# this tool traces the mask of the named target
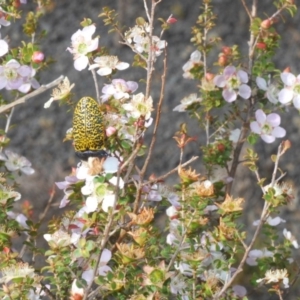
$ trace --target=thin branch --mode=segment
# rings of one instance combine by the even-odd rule
[[[26,95],[18,99],[13,102],[6,105],[0,106],[0,113],[1,113],[10,109],[19,104],[24,103],[29,99],[38,95],[55,86],[59,84],[64,78],[64,76],[62,75],[53,81],[45,85],[39,86],[41,87],[37,89],[29,94]]]
[[[92,75],[95,86],[96,92],[97,101],[100,105],[102,102],[100,96],[99,87],[98,83],[95,69],[91,69],[90,71],[92,72]]]
[[[281,143],[278,148],[277,153],[276,159],[274,165],[274,167],[272,175],[271,186],[273,187],[276,181],[276,172],[277,174],[279,160],[281,156],[283,143]]]
[[[149,23],[150,23],[151,20],[148,7],[146,0],[143,0],[145,12]]]
[[[236,279],[237,275],[243,271],[243,267],[245,263],[249,253],[252,248],[265,221],[268,216],[268,213],[269,205],[266,201],[261,215],[260,221],[257,227],[253,237],[249,245],[245,250],[242,260],[241,260],[237,269],[228,282],[226,282],[220,292],[217,293],[213,299],[214,300],[216,300],[220,298],[223,294],[231,285],[234,281]]]
[[[10,126],[11,121],[14,111],[14,106],[11,111],[10,111],[6,121],[5,130],[5,134],[6,135],[2,136],[2,140],[5,140],[7,134]],[[3,148],[2,146],[0,149],[0,152],[2,152]]]
[[[165,179],[166,178],[170,175],[178,171],[178,166],[176,167],[170,171],[163,175],[159,177],[154,178],[156,179],[150,180],[148,181],[143,183],[142,185],[144,186],[145,185],[149,185],[147,184],[158,182]],[[198,159],[198,156],[195,156],[193,157],[189,160],[186,162],[182,164],[179,165],[182,167],[183,167],[191,163],[197,159]]]
[[[150,160],[156,140],[157,132],[160,120],[161,115],[161,111],[162,105],[164,98],[165,84],[166,80],[167,62],[167,52],[165,49],[165,55],[163,63],[164,63],[164,69],[163,73],[161,77],[162,82],[160,94],[160,98],[158,103],[156,113],[157,111],[156,118],[154,128],[151,141],[149,148],[148,154],[147,156],[141,172],[143,174],[145,173],[150,161]]]
[[[179,243],[179,244],[170,261],[167,268],[167,271],[170,270],[170,269],[173,265],[177,256],[182,249],[181,248],[182,245],[185,239],[190,225],[193,220],[194,215],[196,214],[196,210],[195,210],[192,215],[187,225]]]
[[[149,164],[150,160],[156,140],[157,132],[160,120],[161,114],[161,109],[164,98],[165,82],[166,73],[167,69],[167,52],[165,48],[164,54],[165,52],[164,62],[163,60],[164,66],[164,68],[162,76],[161,75],[162,83],[160,93],[160,98],[157,105],[157,110],[155,123],[151,141],[149,148],[149,150],[144,164],[140,173],[140,182],[136,197],[134,204],[134,210],[132,211],[136,212],[138,208],[141,193],[142,187],[142,182],[146,171]]]
[[[245,0],[241,0],[242,3],[244,7],[246,12],[248,15],[250,20],[252,21],[252,17],[251,13],[248,8],[245,2]]]
[[[214,299],[218,299],[226,290],[233,282],[238,274],[243,271],[243,267],[246,261],[248,255],[265,221],[269,214],[268,210],[270,205],[269,203],[265,202],[263,210],[260,219],[259,225],[258,225],[254,235],[249,245],[245,250],[245,253],[236,271],[228,282],[224,285],[222,289],[217,295]],[[282,155],[282,151],[283,143],[281,143],[278,148],[276,159],[274,165],[273,175],[272,176],[271,187],[273,187],[276,181],[276,175],[280,158]],[[259,176],[258,172],[255,172],[256,175],[258,180],[260,180],[260,176]],[[262,188],[264,194],[266,193],[265,192]]]

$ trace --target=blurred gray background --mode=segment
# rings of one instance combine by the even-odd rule
[[[48,110],[43,108],[44,103],[50,98],[50,90],[30,100],[26,104],[17,106],[11,123],[16,126],[9,131],[9,136],[12,140],[10,149],[28,158],[36,171],[34,175],[21,178],[20,185],[23,200],[28,200],[34,205],[34,218],[38,218],[39,213],[43,210],[49,197],[49,192],[56,181],[63,181],[65,176],[71,172],[71,168],[76,166],[77,162],[71,142],[62,143],[66,132],[71,126],[72,115],[67,106],[59,106],[56,101]],[[190,42],[191,27],[195,24],[202,1],[186,0],[163,0],[158,7],[156,16],[166,19],[172,13],[178,20],[164,36],[168,43],[168,70],[161,124],[154,154],[148,174],[154,173],[158,176],[177,166],[179,159],[179,151],[172,137],[183,121],[189,124],[190,133],[198,138],[197,142],[189,145],[185,154],[185,160],[199,154],[200,158],[193,166],[198,170],[202,169],[200,146],[204,139],[204,135],[197,127],[196,122],[190,121],[187,114],[172,111],[182,98],[197,90],[196,82],[182,78],[182,67],[195,49]],[[97,33],[100,37],[99,46],[104,46],[110,49],[111,54],[118,56],[121,61],[132,62],[134,57],[131,51],[118,43],[118,36],[114,33],[108,34],[102,20],[98,16],[103,6],[109,6],[119,13],[121,22],[126,26],[133,27],[137,16],[144,16],[143,1],[125,0],[114,1],[104,0],[56,0],[54,10],[41,19],[41,29],[48,31],[42,50],[46,56],[52,56],[57,62],[51,68],[40,75],[39,82],[44,85],[61,75],[66,75],[75,86],[73,91],[78,100],[83,96],[96,96],[91,73],[87,69],[79,72],[74,69],[72,55],[65,50],[69,46],[72,34],[77,31],[83,18],[91,18],[97,27]],[[212,35],[219,35],[222,39],[221,45],[231,46],[235,44],[239,45],[243,55],[247,56],[247,42],[249,38],[249,20],[240,0],[214,0],[214,10],[218,17],[217,26]],[[274,59],[278,68],[283,69],[289,65],[294,75],[300,73],[299,56],[300,37],[299,32],[300,17],[298,12],[293,19],[286,14],[275,27],[282,36],[279,50]],[[287,172],[286,179],[294,182],[296,189],[299,183],[300,142],[299,137],[300,116],[298,112],[292,109],[282,117],[282,126],[287,129],[287,138],[292,142],[292,147],[281,162],[280,167]],[[259,187],[252,184],[254,177],[242,166],[235,181],[235,194],[245,198],[247,207],[244,221],[246,225],[258,218],[258,213],[262,203]],[[273,166],[270,159],[270,154],[275,154],[279,141],[269,145],[260,141],[256,148],[260,154],[260,165],[261,177],[270,176]],[[281,216],[288,222],[284,225],[300,239],[298,228],[300,223],[298,199],[298,194],[295,202],[283,211]],[[276,12],[271,0],[258,1],[259,16],[264,19]],[[117,78],[139,81],[145,72],[134,68],[117,73]],[[21,39],[21,26],[18,31],[14,24],[4,31],[11,37],[11,45],[16,46]],[[151,95],[157,104],[161,80],[158,66],[154,77],[153,88]],[[62,192],[56,189],[55,203],[59,203],[63,196]],[[212,59],[216,59],[220,49],[215,49],[212,53]],[[104,78],[97,76],[100,87],[106,82]],[[178,177],[174,176],[166,181],[173,184]],[[145,86],[141,83],[138,91],[143,92]],[[21,6],[24,10],[32,4]],[[160,31],[158,26],[155,31],[158,36]],[[45,220],[51,218],[52,212]],[[163,62],[159,58],[158,65]],[[245,1],[249,6],[251,1]]]

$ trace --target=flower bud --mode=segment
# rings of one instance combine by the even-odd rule
[[[266,29],[270,28],[273,23],[274,22],[270,19],[266,19],[262,21],[261,24],[261,28]]]
[[[223,143],[219,143],[217,146],[218,151],[220,152],[224,152],[225,150],[225,145]]]
[[[212,81],[215,75],[212,73],[207,72],[205,75],[205,79],[208,81]]]
[[[256,48],[263,50],[266,50],[266,44],[263,42],[259,42],[256,44]]]
[[[20,4],[21,6],[20,0],[16,0],[14,1],[13,1],[12,5],[14,5],[12,6],[16,8],[20,7]]]
[[[177,22],[177,19],[172,16],[174,15],[172,15],[167,19],[166,23],[171,24],[173,24]]]
[[[289,66],[287,67],[283,70],[283,73],[290,73],[291,71],[290,67]]]
[[[223,46],[222,49],[223,54],[228,55],[226,56],[231,55],[232,55],[232,49],[231,48],[227,46]]]
[[[286,140],[282,142],[282,154],[286,152],[290,147],[291,149],[291,145],[292,146],[290,141],[288,140]]]
[[[32,58],[31,58],[34,63],[40,63],[44,60],[44,56],[43,52],[39,51],[35,51],[32,56]]]
[[[227,57],[223,54],[222,54],[219,56],[218,63],[220,66],[225,66],[227,63]]]
[[[111,136],[117,131],[115,127],[110,126],[106,128],[106,135],[107,137]]]

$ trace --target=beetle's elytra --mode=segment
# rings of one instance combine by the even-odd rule
[[[90,157],[104,157],[108,155],[105,149],[104,151],[106,138],[103,114],[97,102],[93,98],[87,97],[83,97],[78,102],[74,112],[73,121],[73,136],[75,151],[76,155],[81,159],[86,160]]]

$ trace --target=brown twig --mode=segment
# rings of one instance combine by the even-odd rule
[[[162,82],[160,94],[160,98],[157,105],[157,111],[155,123],[151,141],[150,144],[148,153],[144,164],[140,173],[140,184],[137,192],[136,199],[135,199],[133,212],[137,212],[142,188],[142,182],[151,158],[156,140],[157,132],[160,120],[161,113],[161,109],[164,98],[165,82],[167,67],[167,53],[165,49],[164,66],[164,70],[162,76],[161,75]]]
[[[259,224],[258,225],[253,237],[249,245],[245,250],[244,256],[240,262],[238,267],[236,271],[232,276],[229,281],[225,284],[220,292],[213,298],[214,300],[219,299],[219,298],[230,286],[233,282],[239,273],[243,271],[243,267],[245,263],[249,253],[253,246],[264,223],[269,215],[269,211],[270,203],[269,203],[265,201],[263,210],[262,211]],[[278,167],[279,161],[282,155],[282,150],[283,144],[281,143],[278,148],[276,159],[274,163],[273,177],[272,179],[271,186],[273,187],[276,181],[276,174],[278,170]],[[245,247],[244,242],[243,245]]]
[[[170,175],[178,171],[178,166],[176,167],[165,174],[161,176],[155,178],[155,179],[147,181],[142,184],[144,186],[153,183],[161,181],[168,177]],[[182,167],[188,165],[200,157],[197,156],[193,156],[191,159],[186,162],[182,164],[179,165]]]
[[[53,81],[45,85],[39,86],[41,87],[37,89],[29,94],[26,95],[18,99],[11,103],[1,106],[0,107],[0,113],[1,113],[10,109],[13,107],[22,103],[24,103],[29,99],[36,96],[53,87],[59,84],[64,78],[64,76],[61,76],[59,77]]]

